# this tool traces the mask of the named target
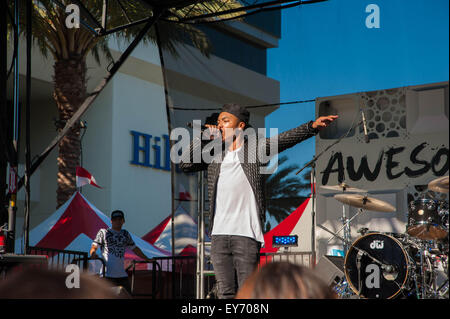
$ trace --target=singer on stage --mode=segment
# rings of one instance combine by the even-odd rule
[[[255,154],[258,150],[245,137],[244,131],[249,125],[250,114],[246,108],[236,104],[224,104],[217,120],[217,125],[206,125],[212,136],[224,146],[221,154],[215,154],[215,159],[209,163],[203,162],[197,163],[193,162],[194,154],[201,151],[208,141],[194,138],[190,145],[189,150],[183,153],[180,167],[186,172],[207,170],[208,184],[208,194],[210,201],[210,220],[209,231],[212,243],[211,250],[211,260],[213,265],[218,286],[218,298],[223,299],[230,299],[234,297],[238,289],[257,266],[260,247],[264,242],[262,227],[265,221],[265,199],[263,179],[260,168],[268,163],[261,163],[259,159]],[[277,141],[277,153],[281,152],[313,136],[338,118],[334,115],[320,117],[276,136],[265,139],[267,151],[273,142]],[[257,159],[250,161],[246,159]]]

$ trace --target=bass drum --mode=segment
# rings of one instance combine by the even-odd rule
[[[344,264],[344,270],[346,279],[354,293],[362,298],[369,299],[389,299],[399,297],[405,297],[410,289],[408,280],[409,272],[410,259],[402,245],[398,240],[391,236],[380,233],[370,233],[357,239],[349,249],[345,257]]]

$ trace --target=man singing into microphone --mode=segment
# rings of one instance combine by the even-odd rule
[[[236,104],[224,104],[217,120],[217,125],[208,125],[211,135],[224,146],[221,154],[215,154],[214,158],[209,164],[203,161],[199,163],[193,162],[194,154],[201,152],[207,141],[195,137],[192,141],[187,152],[183,152],[180,165],[184,172],[207,170],[208,184],[208,194],[210,201],[210,220],[209,231],[212,243],[211,250],[211,260],[213,265],[218,286],[218,298],[223,299],[234,298],[236,292],[258,264],[258,257],[260,248],[264,241],[262,229],[265,219],[265,198],[263,180],[261,168],[267,164],[261,162],[256,154],[258,150],[243,133],[245,129],[249,127],[249,120],[250,114],[246,108]],[[281,152],[313,136],[336,119],[335,115],[321,117],[275,136],[265,139],[265,149],[269,150],[271,143],[277,145],[276,152]]]

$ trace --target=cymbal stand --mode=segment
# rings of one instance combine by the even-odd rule
[[[338,235],[324,226],[319,224],[317,226],[322,229],[326,231],[343,242],[347,242],[346,241],[347,240],[342,237]],[[349,242],[346,243],[350,244],[349,243]]]
[[[344,237],[346,240],[343,245],[344,249],[344,255],[346,255],[348,251],[349,248],[348,241],[352,240],[351,239],[351,229],[349,224],[349,220],[346,216],[345,211],[345,205],[342,205],[343,213],[341,219],[342,222],[344,227],[343,228]]]
[[[438,297],[439,297],[443,299],[446,298],[448,299],[449,283],[449,279],[447,278],[445,282],[438,288],[437,287],[437,291]],[[447,294],[447,298],[446,296]]]
[[[421,280],[420,295],[421,299],[436,298],[437,293],[436,284],[436,272],[433,266],[430,261],[429,257],[428,244],[426,241],[422,241],[419,246],[420,264],[420,272]],[[428,268],[430,278],[427,283],[427,270]]]
[[[424,245],[423,242],[420,246],[419,253],[420,251],[420,272],[422,281],[421,286],[421,299],[426,299],[426,274],[424,264],[424,256],[425,248],[424,250]]]
[[[328,243],[335,237],[336,237],[342,240],[337,234],[341,232],[344,228],[344,238],[343,242],[344,244],[344,255],[346,255],[349,247],[348,248],[350,241],[351,243],[351,236],[350,223],[358,216],[363,212],[363,208],[359,208],[357,213],[351,218],[350,219],[346,218],[345,213],[345,207],[343,207],[343,215],[341,218],[343,225],[340,229],[335,232],[337,233],[332,233],[333,237],[329,238]]]
[[[357,295],[360,299],[361,297],[362,286],[361,275],[361,260],[362,254],[358,250],[356,264],[358,276],[358,288]]]

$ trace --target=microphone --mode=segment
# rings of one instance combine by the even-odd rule
[[[211,128],[204,125],[202,125],[198,123],[194,123],[188,122],[186,125],[190,128],[196,129],[201,131],[201,134],[204,134]],[[222,133],[221,133],[220,129],[216,128],[218,129],[209,132],[211,134],[210,138],[212,137],[216,138],[218,137],[222,137]]]
[[[364,113],[362,107],[361,109],[362,121],[364,133],[364,138],[366,143],[369,143],[369,137],[367,131],[367,125]]]

